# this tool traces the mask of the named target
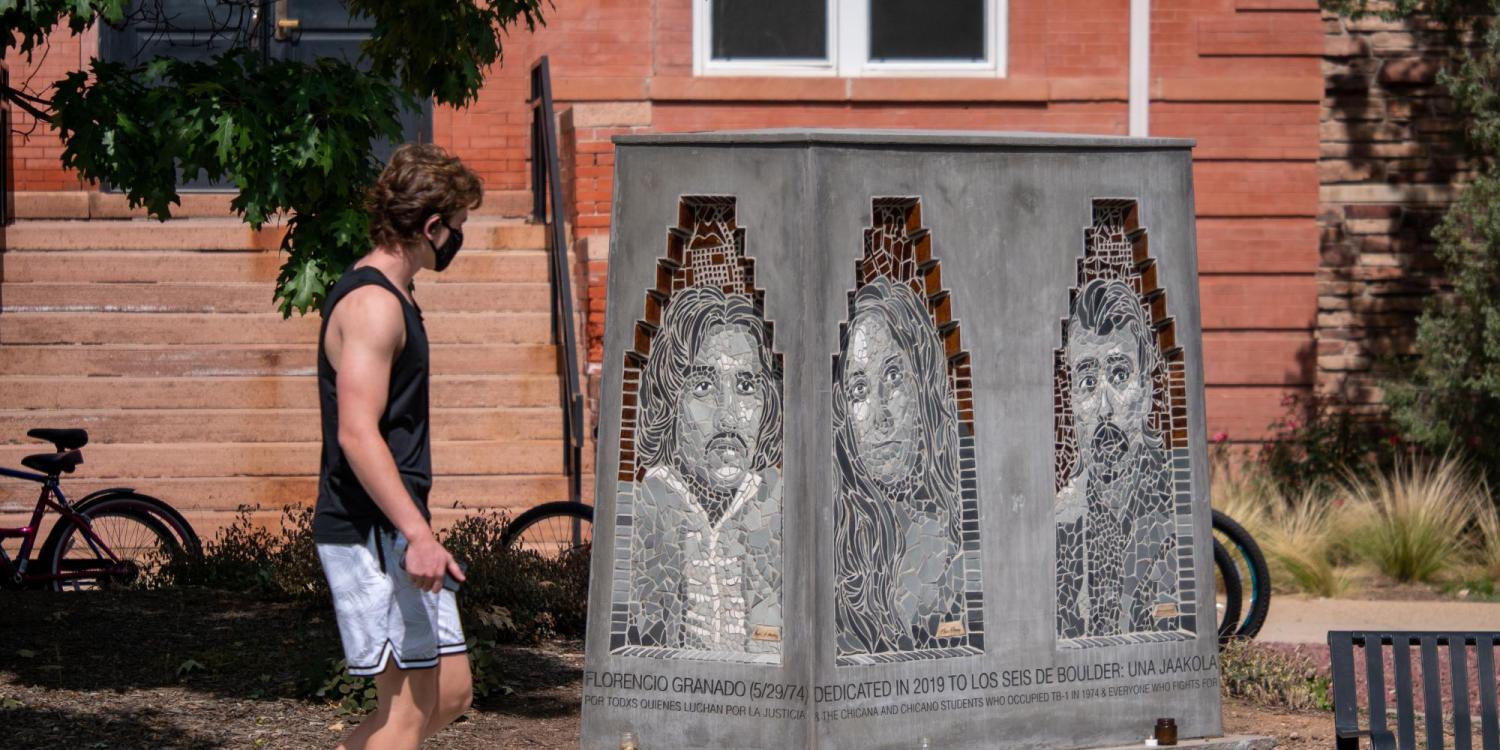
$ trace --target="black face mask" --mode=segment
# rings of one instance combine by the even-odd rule
[[[450,230],[450,235],[441,247],[435,244],[429,236],[428,239],[429,243],[432,247],[435,255],[435,262],[434,271],[443,272],[452,262],[460,250],[463,242],[463,233],[459,230],[445,224]]]

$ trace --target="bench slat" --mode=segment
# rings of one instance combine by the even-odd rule
[[[1353,665],[1353,651],[1352,634],[1347,632],[1329,632],[1329,638],[1332,681],[1335,697],[1335,721],[1336,729],[1341,737],[1353,736],[1358,729],[1358,712]],[[1348,743],[1341,740],[1336,743],[1340,748],[1358,748],[1357,742]]]
[[[1364,645],[1364,651],[1367,675],[1367,695],[1369,707],[1369,721],[1371,730],[1386,731],[1387,727],[1385,700],[1386,694],[1383,659],[1383,647],[1381,638],[1366,638]],[[1351,699],[1351,704],[1356,701]]]
[[[1476,639],[1478,685],[1481,709],[1481,732],[1483,740],[1483,750],[1500,750],[1500,724],[1497,720],[1496,694],[1497,690],[1494,660],[1494,644],[1495,636],[1491,634],[1480,634]]]
[[[1397,732],[1399,745],[1404,748],[1416,748],[1409,640],[1398,635],[1393,638],[1393,657],[1395,672],[1397,707]]]
[[[1452,686],[1454,741],[1454,750],[1472,750],[1468,687],[1466,637],[1459,635],[1449,637]]]
[[[1441,698],[1442,688],[1436,637],[1429,636],[1420,638],[1420,653],[1423,682],[1423,700],[1428,750],[1444,750],[1443,714]]]

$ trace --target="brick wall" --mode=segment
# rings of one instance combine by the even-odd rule
[[[591,375],[599,374],[613,153],[608,140],[615,133],[788,126],[995,129],[1117,134],[1127,133],[1128,4],[1078,0],[1009,0],[1008,75],[1005,79],[795,78],[693,78],[692,73],[692,0],[583,0],[549,9],[548,25],[532,33],[514,29],[507,37],[505,66],[492,71],[477,102],[462,113],[440,108],[435,114],[435,138],[478,169],[490,190],[509,191],[512,213],[522,212],[528,179],[527,66],[542,53],[551,57],[555,92],[570,154],[568,182],[580,284]],[[1316,0],[1152,0],[1152,135],[1197,138],[1196,173],[1210,429],[1253,440],[1279,413],[1282,396],[1312,387],[1316,306],[1318,179],[1318,103],[1323,94],[1320,64],[1323,33]],[[70,186],[56,160],[38,152],[37,161],[21,165],[21,189],[56,190]],[[71,65],[91,45],[73,46]]]
[[[1318,103],[1322,93],[1323,32],[1314,0],[1158,0],[1153,3],[1152,135],[1197,138],[1195,172],[1210,431],[1225,431],[1238,440],[1256,440],[1281,412],[1282,398],[1311,389],[1314,378],[1313,328],[1316,323]],[[1049,3],[1011,0],[1009,78],[997,79],[691,78],[691,10],[688,0],[665,0],[655,5],[655,56],[646,78],[574,78],[568,50],[552,48],[560,98],[596,112],[612,91],[620,101],[647,105],[606,129],[575,127],[578,142],[625,130],[677,131],[790,126],[898,128],[964,128],[1125,134],[1128,61],[1127,6],[1075,0]],[[605,174],[579,175],[578,234],[587,243],[590,374],[602,372],[603,300],[610,187]]]
[[[1439,285],[1432,232],[1454,194],[1454,185],[1471,180],[1473,166],[1464,160],[1451,101],[1434,78],[1446,59],[1443,33],[1426,22],[1390,22],[1372,18],[1353,21],[1325,13],[1325,93],[1322,106],[1319,175],[1321,186],[1321,249],[1318,277],[1317,369],[1319,391],[1343,398],[1357,411],[1376,412],[1383,397],[1377,381],[1392,356],[1410,353],[1418,314],[1426,297]]]

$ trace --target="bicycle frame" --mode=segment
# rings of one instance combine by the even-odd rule
[[[96,576],[101,572],[118,575],[126,574],[128,569],[102,539],[95,534],[87,518],[73,510],[55,477],[0,467],[0,476],[35,482],[42,485],[39,497],[29,523],[25,526],[17,528],[0,527],[0,541],[18,537],[22,542],[15,562],[0,546],[0,573],[14,583],[47,583]],[[65,519],[75,522],[93,553],[102,560],[107,559],[110,564],[64,573],[28,574],[27,569],[45,511],[50,507]]]

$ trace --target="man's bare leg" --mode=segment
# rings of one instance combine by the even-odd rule
[[[392,661],[385,670],[375,677],[377,692],[377,709],[362,721],[336,750],[417,750],[424,737],[423,731],[429,720],[437,697],[438,675],[435,669],[400,670]]]
[[[472,703],[472,676],[467,652],[441,656],[437,670],[437,693],[435,708],[429,715],[422,737],[430,737],[449,724],[462,716]]]

